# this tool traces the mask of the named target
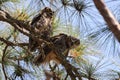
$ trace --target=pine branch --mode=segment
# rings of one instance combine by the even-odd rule
[[[3,21],[9,23],[11,25],[20,32],[27,36],[33,38],[31,39],[35,39],[33,40],[38,42],[36,43],[44,43],[50,46],[51,48],[52,46],[52,50],[54,50],[56,54],[58,57],[58,58],[63,66],[65,67],[67,73],[71,78],[72,80],[76,80],[77,77],[79,80],[82,80],[82,78],[79,72],[78,73],[78,69],[73,66],[67,61],[65,56],[62,55],[62,53],[59,53],[58,49],[55,48],[54,44],[51,44],[51,43],[39,38],[34,36],[35,31],[33,30],[32,29],[33,33],[33,34],[28,33],[31,31],[29,24],[25,24],[24,21],[17,20],[15,19],[6,12],[1,10],[0,11],[0,21]],[[8,45],[9,46],[20,46],[20,47],[28,45],[27,43],[14,43],[6,40],[2,38],[0,38],[0,42],[1,41]],[[16,58],[16,60],[19,60],[24,58],[27,56],[23,57]]]
[[[107,7],[105,4],[104,0],[93,0],[96,7],[100,13],[103,17],[107,24],[109,28],[115,36],[120,43],[120,27],[119,23],[111,12]]]
[[[38,41],[38,43],[39,43],[43,42],[48,44],[49,42],[46,41],[42,39],[40,39],[34,36],[35,33],[36,35],[36,31],[34,30],[32,30],[32,32],[33,34],[28,33],[31,32],[31,29],[29,24],[25,24],[24,21],[19,20],[15,19],[6,12],[2,10],[0,10],[0,21],[2,21],[6,22],[10,24],[16,29],[20,32],[27,36],[32,38],[34,41]]]
[[[7,45],[10,46],[28,46],[30,44],[28,43],[14,43],[10,41],[4,39],[0,37],[0,41],[1,41]]]

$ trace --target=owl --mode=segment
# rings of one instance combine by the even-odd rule
[[[69,50],[74,48],[78,46],[79,46],[80,42],[80,40],[74,37],[66,35],[67,34],[61,34],[51,37],[51,41],[54,45],[55,49],[53,49],[47,45],[43,47],[44,51],[45,51],[45,55],[46,55],[44,59],[40,53],[39,55],[35,57],[33,63],[34,61],[34,64],[38,65],[46,63],[48,63],[52,60],[58,63],[59,65],[60,62],[58,58],[58,55],[55,54],[61,54],[65,56],[68,56],[65,54],[68,54]],[[64,54],[64,51],[65,53],[67,49],[68,50],[67,53]],[[59,53],[56,53],[56,49],[57,51]]]
[[[54,14],[54,10],[53,12],[50,8],[46,7],[42,10],[41,11],[41,12],[32,19],[31,26],[31,32],[29,33],[34,34],[35,37],[40,38],[47,41],[49,40],[50,36],[52,33],[52,21]],[[29,47],[30,51],[35,51],[36,49],[39,45],[40,44],[35,41],[33,41],[35,40],[30,37],[29,40]]]

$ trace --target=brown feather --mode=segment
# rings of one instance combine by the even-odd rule
[[[65,56],[67,55],[65,54],[63,53],[66,52],[68,53],[69,51],[68,50],[72,48],[74,48],[80,44],[80,40],[76,38],[71,36],[67,36],[66,34],[59,34],[59,35],[52,37],[51,40],[53,42],[54,46],[57,50],[58,51],[60,51],[58,52]],[[58,53],[55,53],[55,50],[51,48],[47,45],[44,47],[43,48],[44,52],[45,50],[45,57],[44,59],[40,53],[36,58],[35,56],[34,63],[38,65],[40,64],[44,64],[48,63],[52,60],[59,64],[60,62],[57,55],[56,54]]]

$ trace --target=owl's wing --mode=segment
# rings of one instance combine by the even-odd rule
[[[40,13],[36,15],[32,20],[31,25],[32,25],[39,20],[39,19],[42,15]]]

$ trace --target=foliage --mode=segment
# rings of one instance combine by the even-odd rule
[[[99,55],[101,58],[101,54],[96,54],[99,53],[106,53],[104,54],[114,53],[119,54],[119,44],[111,32],[106,26],[107,26],[100,15],[95,8],[94,4],[93,4],[92,0],[26,0],[22,0],[17,3],[14,3],[19,0],[0,0],[0,3],[1,9],[5,11],[11,15],[14,19],[23,22],[18,24],[18,25],[23,23],[24,24],[23,29],[25,28],[27,32],[28,26],[25,24],[29,25],[33,17],[37,14],[46,6],[50,7],[51,8],[55,11],[55,15],[53,19],[53,34],[52,36],[62,33],[73,36],[80,39],[81,42],[79,46],[74,49],[71,49],[67,58],[67,61],[71,64],[72,64],[73,68],[76,67],[76,68],[81,75],[78,75],[85,79],[94,80],[100,80],[107,79],[109,80],[111,75],[113,74],[112,79],[116,78],[117,74],[113,73],[116,72],[119,76],[119,71],[112,70],[112,72],[109,68],[105,68],[114,64],[110,63],[108,59],[105,63],[102,59],[98,60],[93,60],[89,55],[93,54],[95,55]],[[71,78],[66,71],[65,67],[58,65],[51,61],[49,65],[48,64],[44,65],[37,66],[37,67],[32,63],[33,55],[27,53],[30,53],[27,46],[18,46],[18,43],[28,43],[28,36],[24,35],[24,33],[22,33],[12,25],[2,21],[1,20],[0,25],[2,25],[0,29],[0,40],[2,40],[0,43],[0,64],[1,62],[0,69],[0,73],[4,75],[5,76],[0,75],[0,79],[2,79],[2,77],[7,77],[7,78],[12,80],[25,79],[32,80],[36,79],[40,79],[44,80],[46,78],[44,77],[49,77],[48,74],[50,74],[51,78],[55,77],[55,79],[66,80],[72,80]],[[117,5],[120,5],[119,0],[108,0],[105,4],[111,5],[112,2],[116,3],[117,1]],[[117,16],[119,21],[119,13],[113,10],[113,13]],[[5,40],[9,41],[9,45],[6,45],[5,41],[3,40]],[[16,43],[10,45],[10,41],[11,42]],[[33,53],[37,54],[37,51]],[[106,76],[106,78],[103,77]],[[117,8],[119,11],[118,7]],[[13,45],[15,46],[10,46]],[[96,57],[98,56],[93,56]]]
[[[4,3],[9,1],[13,2],[20,1],[18,0],[0,0],[0,5],[2,5]]]

